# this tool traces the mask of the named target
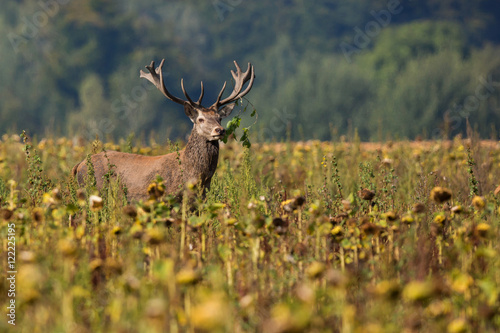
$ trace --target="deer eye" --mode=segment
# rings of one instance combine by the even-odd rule
[[[201,124],[202,122],[203,124],[205,120],[202,118],[198,118],[198,122]]]

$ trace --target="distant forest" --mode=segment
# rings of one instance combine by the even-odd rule
[[[91,141],[96,135],[103,140],[125,138],[133,134],[147,139],[152,136],[160,140],[184,138],[192,126],[180,106],[167,100],[145,80],[139,78],[139,70],[154,60],[166,59],[164,69],[166,83],[170,91],[181,97],[180,81],[182,77],[191,96],[198,96],[202,79],[205,86],[205,103],[211,105],[226,80],[230,86],[234,59],[244,68],[251,61],[256,71],[255,85],[241,106],[248,105],[244,123],[253,124],[249,109],[256,109],[258,118],[250,132],[257,140],[308,139],[335,140],[343,136],[352,137],[357,133],[362,140],[380,140],[404,138],[443,138],[465,133],[467,120],[484,137],[498,139],[497,131],[500,127],[500,0],[425,0],[421,1],[399,0],[278,0],[274,1],[212,0],[167,1],[163,0],[18,0],[3,2],[0,17],[0,28],[3,34],[0,44],[0,133],[18,133],[24,129],[38,136],[57,135],[80,136]]]

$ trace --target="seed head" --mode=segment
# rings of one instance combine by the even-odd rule
[[[201,280],[201,276],[199,272],[196,271],[190,267],[188,267],[181,269],[176,275],[176,282],[181,285],[193,285],[197,283]]]
[[[1,209],[0,212],[0,217],[5,220],[8,221],[10,220],[13,215],[13,211],[8,209]]]
[[[437,225],[442,225],[446,220],[446,216],[443,214],[439,214],[434,217],[434,223],[439,224]]]
[[[393,213],[395,212],[389,211],[384,214],[386,219],[389,221],[396,221],[398,218],[397,214]]]
[[[51,193],[53,199],[57,202],[61,202],[62,200],[62,195],[59,189],[58,188],[54,188]]]
[[[485,206],[485,202],[484,198],[479,196],[476,196],[472,199],[472,203],[475,208],[480,211],[483,210]]]
[[[165,187],[162,182],[154,182],[149,185],[147,190],[149,195],[151,199],[158,199],[162,197],[165,192]]]
[[[365,188],[357,192],[358,196],[362,199],[367,201],[371,201],[375,196],[375,192]]]
[[[137,217],[137,211],[136,207],[131,205],[128,205],[123,208],[123,212],[127,215],[133,218]]]
[[[461,333],[466,332],[468,331],[468,327],[467,322],[465,319],[461,318],[456,318],[458,319],[455,319],[448,324],[447,329],[448,333]]]
[[[85,190],[81,189],[78,189],[76,193],[77,197],[78,200],[81,201],[85,201],[86,199],[86,197]]]
[[[424,204],[420,203],[416,203],[416,205],[415,203],[412,209],[412,212],[417,214],[425,212],[425,208],[426,209]]]
[[[489,224],[482,222],[477,225],[475,229],[476,232],[479,237],[483,238],[487,237],[488,233],[490,229],[491,228]]]
[[[73,240],[67,239],[63,239],[59,241],[58,246],[59,251],[66,257],[72,257],[76,254],[77,247]]]
[[[103,199],[100,197],[96,195],[92,195],[89,197],[90,209],[95,212],[100,211],[103,207]]]
[[[164,239],[163,233],[158,229],[156,228],[152,228],[154,229],[148,229],[144,235],[144,240],[151,245],[157,245],[162,243]]]
[[[40,223],[44,221],[44,217],[45,217],[43,209],[39,207],[35,207],[32,212],[32,218],[35,222]]]
[[[403,216],[401,220],[404,223],[410,224],[414,222],[414,219],[412,215],[408,214],[407,214]]]
[[[306,273],[309,278],[313,279],[320,278],[323,274],[325,271],[326,267],[324,264],[317,261],[315,261],[306,269]]]
[[[374,235],[379,233],[380,231],[380,227],[371,222],[367,222],[367,223],[362,224],[360,228],[362,232],[366,235]]]
[[[448,189],[443,187],[436,187],[432,189],[430,196],[430,198],[434,201],[439,204],[441,204],[451,199],[452,195],[452,191]]]

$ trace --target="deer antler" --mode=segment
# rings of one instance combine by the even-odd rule
[[[218,109],[222,106],[229,103],[233,102],[241,98],[247,94],[250,90],[252,88],[255,76],[253,67],[249,62],[247,70],[243,73],[236,61],[234,61],[237,70],[236,73],[231,69],[231,73],[235,82],[234,88],[232,93],[226,98],[221,101],[222,93],[223,95],[226,85],[226,81],[224,84],[218,96],[216,102],[211,106]],[[249,80],[250,80],[249,84],[243,92],[242,91],[244,84]]]
[[[184,88],[183,79],[181,79],[181,87],[184,94],[187,99],[187,101],[174,96],[166,88],[163,79],[162,69],[165,59],[163,59],[160,64],[156,69],[155,67],[155,63],[153,60],[149,66],[144,66],[148,69],[149,73],[145,73],[144,71],[140,70],[140,77],[145,78],[152,83],[169,99],[179,104],[187,103],[193,106],[201,106],[201,102],[204,95],[204,91],[203,82],[201,82],[201,91],[200,96],[197,102],[193,102],[189,96]]]

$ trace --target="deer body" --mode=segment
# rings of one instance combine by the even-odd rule
[[[185,183],[192,182],[202,187],[204,193],[209,190],[211,181],[217,167],[219,151],[219,140],[224,137],[225,131],[220,122],[222,118],[228,116],[234,107],[234,103],[226,105],[244,96],[250,90],[254,78],[253,67],[249,64],[247,72],[243,73],[235,61],[237,73],[231,71],[235,80],[235,87],[233,93],[227,98],[221,101],[220,100],[225,88],[225,84],[216,101],[210,108],[205,108],[200,104],[203,97],[203,83],[199,101],[193,102],[184,90],[183,81],[180,82],[187,101],[182,100],[170,94],[164,85],[161,69],[164,61],[162,61],[159,67],[155,69],[153,61],[150,66],[145,66],[151,73],[147,74],[141,71],[141,76],[154,83],[165,96],[173,101],[184,105],[184,111],[194,124],[187,145],[183,150],[160,156],[147,156],[111,151],[103,152],[91,156],[91,161],[93,165],[98,189],[102,188],[104,175],[111,171],[118,176],[127,188],[127,196],[129,201],[145,199],[149,197],[147,189],[150,183],[158,176],[162,176],[165,187],[165,193],[177,195],[182,190]],[[85,160],[75,165],[72,171],[73,176],[76,176],[79,184],[83,186],[88,169]],[[244,82],[251,80],[245,91],[241,92]]]

